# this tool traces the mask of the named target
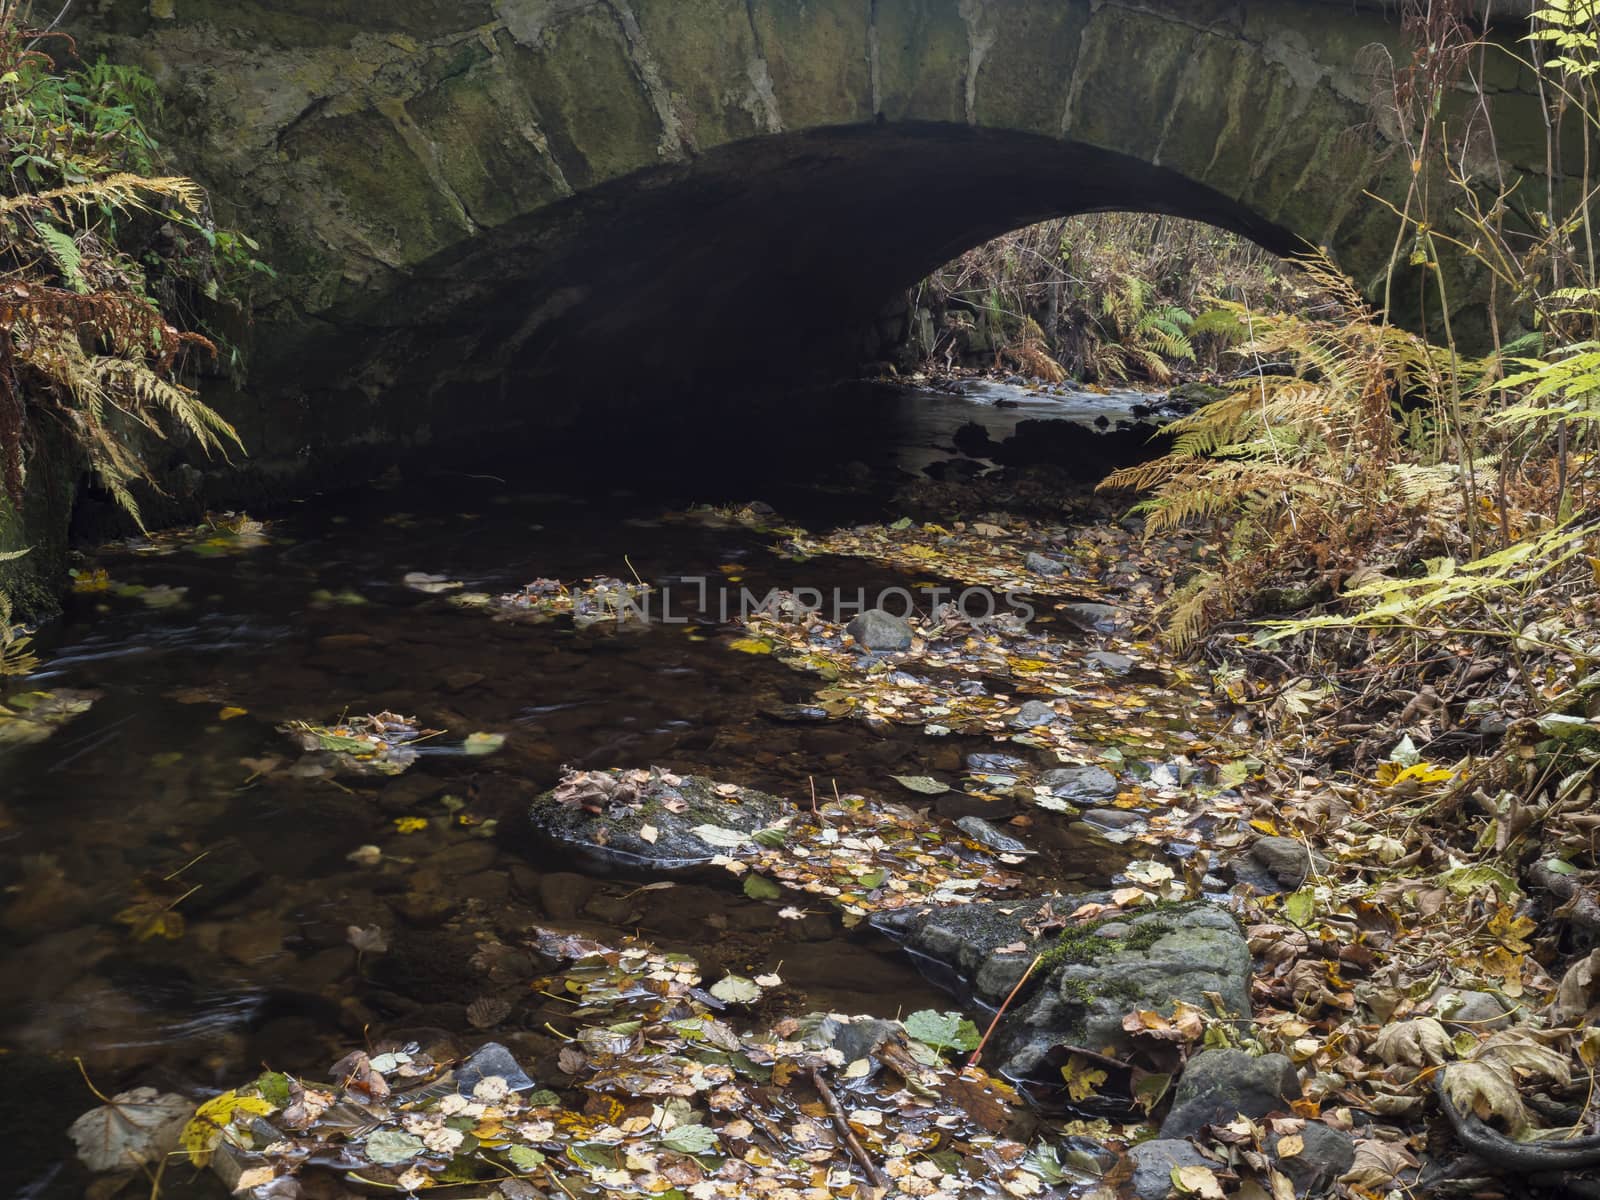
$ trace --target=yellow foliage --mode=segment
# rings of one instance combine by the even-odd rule
[[[207,1166],[216,1148],[223,1140],[228,1130],[241,1116],[266,1115],[275,1111],[274,1104],[259,1096],[240,1096],[236,1090],[229,1090],[200,1105],[195,1115],[185,1126],[180,1136],[180,1145],[188,1154],[192,1163],[199,1169]]]

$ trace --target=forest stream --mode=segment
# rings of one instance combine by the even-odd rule
[[[579,874],[570,854],[528,834],[528,802],[571,770],[658,767],[762,789],[791,800],[843,791],[949,818],[980,813],[999,822],[1021,808],[959,790],[964,773],[987,781],[1059,765],[1046,746],[875,721],[833,720],[814,704],[820,681],[741,645],[728,598],[804,587],[847,597],[929,589],[939,576],[867,557],[794,557],[752,511],[748,471],[694,482],[636,479],[625,489],[530,491],[488,476],[385,481],[268,519],[111,544],[80,564],[67,615],[37,639],[46,662],[0,735],[7,785],[0,814],[7,902],[0,968],[10,980],[0,1033],[8,1052],[7,1122],[34,1135],[15,1176],[25,1195],[52,1195],[52,1179],[76,1169],[63,1133],[87,1098],[72,1057],[103,1092],[136,1084],[189,1092],[224,1089],[259,1066],[315,1077],[352,1045],[388,1041],[468,1048],[493,1036],[528,1063],[550,1055],[554,1004],[529,991],[526,979],[483,969],[484,945],[516,945],[533,926],[554,925],[607,942],[632,936],[696,957],[704,974],[783,975],[765,1015],[827,1011],[890,1017],[953,1005],[889,938],[816,902],[798,909],[701,876],[650,887],[650,877]],[[767,473],[756,511],[813,533],[899,518],[890,497],[973,419],[1003,441],[1020,415],[1112,424],[1149,395],[1043,394],[987,384],[979,396],[874,392],[881,459],[817,483],[800,461],[787,481]],[[446,588],[511,595],[536,578],[579,583],[606,576],[648,581],[663,605],[651,622],[499,621],[450,603]],[[353,779],[302,767],[283,726],[390,711],[433,731],[404,775]],[[1127,862],[1126,833],[1037,810],[1023,837],[1038,854],[1015,859],[1029,895],[1106,887]],[[1082,654],[1104,641],[1052,615],[1054,600],[1037,598],[1039,630]],[[1120,685],[1130,696],[1160,689],[1160,673],[1140,670]],[[945,795],[916,795],[893,777],[949,781]]]

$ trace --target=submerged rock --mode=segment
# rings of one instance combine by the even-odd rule
[[[1136,664],[1134,659],[1126,655],[1106,650],[1094,650],[1085,654],[1085,661],[1115,676],[1122,676],[1128,674]]]
[[[1061,612],[1073,624],[1088,632],[1111,633],[1124,628],[1128,623],[1127,613],[1113,606],[1096,602],[1071,602],[1061,605]]]
[[[1228,1011],[1248,1017],[1251,956],[1238,924],[1228,912],[1204,902],[1118,916],[1117,921],[1054,930],[1036,940],[1028,928],[1053,915],[1064,917],[1086,902],[1107,899],[1090,895],[919,909],[880,915],[874,924],[903,943],[924,973],[935,983],[970,996],[993,1011],[1019,982],[1035,954],[1044,951],[1043,959],[997,1029],[988,1056],[1002,1074],[1017,1080],[1048,1069],[1044,1061],[1054,1047],[1065,1044],[1117,1054],[1132,1048],[1121,1019],[1134,1010],[1170,1011],[1176,1000],[1210,1008],[1207,993],[1217,993]],[[1025,950],[1000,952],[1021,942]]]
[[[912,628],[905,620],[881,609],[870,609],[857,616],[845,626],[845,631],[863,648],[870,651],[904,651],[911,647],[913,636]]]
[[[1118,781],[1110,772],[1101,767],[1089,765],[1053,769],[1044,773],[1040,781],[1055,797],[1081,803],[1112,799],[1118,792]]]
[[[1057,560],[1049,558],[1036,552],[1030,552],[1025,557],[1024,562],[1027,569],[1042,576],[1053,577],[1062,575],[1066,569],[1065,565]]]
[[[1049,703],[1039,700],[1029,700],[1022,704],[1016,715],[1012,717],[1009,723],[1014,729],[1029,729],[1053,724],[1060,718],[1057,710]]]
[[[637,770],[621,772],[581,772],[568,775],[559,786],[533,799],[529,818],[538,837],[572,852],[578,861],[591,868],[673,872],[706,866],[733,848],[751,841],[750,834],[774,824],[795,810],[786,801],[762,792],[697,776],[682,776],[660,771]]]
[[[954,822],[959,830],[981,844],[1002,853],[1030,855],[1036,853],[1019,840],[1004,833],[989,822],[975,815],[966,815]]]
[[[1260,838],[1250,846],[1249,858],[1267,873],[1279,887],[1260,887],[1263,892],[1293,891],[1304,885],[1312,873],[1313,861],[1311,853],[1306,846],[1294,838],[1271,836]],[[1327,863],[1323,861],[1314,865],[1324,870]]]

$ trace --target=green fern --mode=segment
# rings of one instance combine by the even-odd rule
[[[82,273],[82,254],[72,236],[43,221],[35,221],[34,230],[55,264],[59,273],[73,291],[83,295],[90,289]]]

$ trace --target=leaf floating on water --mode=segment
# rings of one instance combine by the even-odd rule
[[[330,727],[302,721],[292,721],[278,727],[279,731],[289,736],[307,756],[302,765],[329,763],[339,772],[361,776],[392,776],[404,773],[419,757],[411,744],[436,735],[441,731],[419,729],[415,718],[388,712],[348,718]]]
[[[370,1134],[363,1145],[364,1152],[371,1161],[380,1165],[391,1165],[411,1161],[424,1151],[425,1147],[422,1140],[410,1134],[397,1130],[383,1129]]]
[[[126,1171],[143,1164],[154,1164],[178,1146],[180,1135],[193,1111],[193,1103],[181,1095],[157,1092],[155,1088],[141,1087],[114,1095],[109,1103],[84,1113],[68,1129],[80,1159],[92,1172]]]
[[[383,858],[382,850],[375,845],[368,844],[359,847],[346,856],[347,860],[360,866],[367,867],[377,866]]]
[[[778,885],[764,876],[752,873],[745,876],[743,883],[743,891],[749,898],[757,900],[775,900],[781,898],[783,891]]]
[[[705,1125],[694,1124],[677,1127],[662,1138],[662,1145],[668,1149],[688,1154],[710,1154],[716,1149],[718,1142],[717,1134]]]
[[[729,974],[708,989],[711,995],[728,1003],[739,1004],[753,1003],[761,998],[764,990],[752,980],[743,976]]]
[[[476,732],[468,736],[463,743],[463,750],[470,756],[482,756],[491,754],[501,749],[506,740],[506,735],[501,733]]]
[[[727,644],[728,648],[743,653],[758,655],[768,655],[773,653],[773,645],[764,639],[745,637],[730,640]]]
[[[891,778],[913,792],[926,795],[937,795],[946,793],[952,790],[949,785],[929,776],[908,776],[892,775]]]
[[[972,1051],[979,1044],[980,1036],[974,1023],[955,1012],[938,1012],[931,1010],[920,1010],[909,1015],[903,1022],[907,1035],[919,1041],[940,1050]]]
[[[364,927],[353,925],[347,926],[347,941],[360,954],[383,954],[389,949],[384,931],[377,924]]]
[[[402,579],[403,584],[410,589],[424,594],[435,595],[462,589],[464,585],[461,581],[451,580],[446,576],[421,572],[408,572]]]

